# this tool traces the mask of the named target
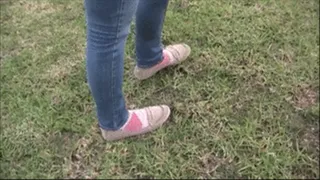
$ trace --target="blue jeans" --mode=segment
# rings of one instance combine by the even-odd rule
[[[88,81],[91,93],[95,102],[100,127],[106,130],[117,130],[124,125],[128,118],[128,111],[126,107],[122,89],[124,57],[124,50],[132,19],[136,14],[136,46],[137,66],[143,68],[147,68],[159,63],[162,59],[162,54],[161,33],[166,9],[168,4],[168,0],[84,0],[87,26],[86,68]]]

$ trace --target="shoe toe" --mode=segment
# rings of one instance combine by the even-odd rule
[[[167,121],[170,115],[170,109],[169,107],[165,105],[160,105],[162,106],[153,106],[146,109],[149,122],[149,127],[150,125],[153,129],[158,127],[162,125],[165,121]]]

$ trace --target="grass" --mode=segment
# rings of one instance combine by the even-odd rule
[[[84,55],[85,41],[85,23],[82,0],[1,0],[1,60],[1,119],[0,178],[7,178],[319,178],[319,1],[315,0],[232,0],[224,1],[202,0],[171,0],[166,18],[163,37],[164,44],[183,42],[189,43],[193,50],[190,58],[184,63],[161,72],[149,80],[140,82],[132,77],[134,49],[133,35],[129,36],[126,53],[124,89],[129,107],[141,107],[162,103],[169,104],[173,111],[170,122],[164,127],[151,134],[114,143],[105,143],[99,133],[92,99],[89,92],[85,77]]]

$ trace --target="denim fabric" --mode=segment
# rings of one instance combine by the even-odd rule
[[[168,4],[168,0],[140,0],[136,14],[136,46],[137,66],[143,68],[147,68],[152,66],[158,63],[162,60],[162,49],[161,38],[163,22],[165,17],[165,12]]]
[[[95,102],[100,127],[106,130],[117,130],[123,126],[128,118],[128,112],[126,107],[122,89],[124,57],[124,50],[132,19],[136,12],[136,45],[137,65],[140,67],[149,67],[154,65],[161,61],[162,57],[161,32],[166,8],[168,4],[168,0],[84,0],[87,26],[86,71],[87,69],[87,77],[91,93]]]

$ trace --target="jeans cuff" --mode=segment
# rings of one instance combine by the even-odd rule
[[[160,58],[158,57],[157,57],[152,60],[150,60],[145,63],[142,63],[144,64],[138,62],[137,65],[139,68],[143,68],[144,69],[152,67],[156,65],[162,61],[163,59],[163,55],[162,53]]]
[[[121,123],[119,124],[115,127],[108,127],[104,125],[101,124],[99,120],[99,127],[104,130],[109,131],[116,131],[120,129],[128,120],[129,114],[128,110],[126,110],[126,112],[124,116],[123,115],[123,119],[121,119]]]

